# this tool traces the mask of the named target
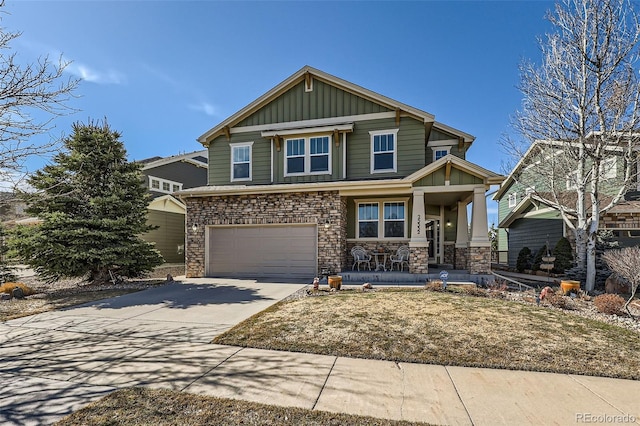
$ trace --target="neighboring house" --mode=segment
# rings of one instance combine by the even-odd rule
[[[509,267],[515,267],[518,254],[522,248],[527,247],[534,253],[546,245],[551,251],[560,238],[565,237],[572,242],[576,239],[574,231],[565,224],[558,210],[545,203],[544,199],[550,199],[551,195],[545,191],[545,182],[537,180],[528,173],[540,173],[530,164],[539,164],[539,161],[550,161],[549,152],[557,152],[559,147],[543,141],[536,141],[503,182],[493,198],[498,201],[498,251],[507,255],[502,257],[502,263],[506,262]],[[633,187],[626,193],[625,198],[600,219],[600,229],[611,230],[622,247],[640,244],[640,181],[635,180]],[[607,204],[621,185],[624,159],[619,150],[610,149],[608,158],[603,162],[600,187],[601,205]],[[562,204],[575,207],[575,172],[558,173],[558,178],[553,179],[556,186],[567,190],[562,194]],[[534,154],[536,147],[544,149],[543,154]]]
[[[240,111],[218,124],[198,139],[209,151],[209,185],[179,192],[187,207],[187,277],[216,276],[297,277],[310,279],[321,271],[341,272],[352,268],[351,247],[358,245],[372,251],[380,247],[392,252],[402,245],[410,246],[410,273],[427,274],[430,263],[445,264],[475,274],[487,274],[490,267],[490,246],[485,195],[490,186],[501,183],[504,177],[464,160],[473,140],[473,136],[437,121],[433,115],[307,66],[301,69]],[[472,203],[472,232],[468,231],[467,206]]]
[[[161,253],[167,263],[184,263],[185,225],[185,206],[180,200],[173,196],[174,193],[181,190],[205,185],[207,181],[207,165],[208,159],[207,150],[193,152],[167,157],[155,157],[139,161],[142,166],[142,172],[144,176],[144,182],[153,198],[148,207],[148,223],[159,227],[143,235],[143,239],[150,242],[154,242],[156,247]]]
[[[13,223],[17,220],[23,219],[27,217],[26,210],[27,207],[25,202],[18,198],[14,193],[8,192],[0,192],[0,222],[8,222]]]

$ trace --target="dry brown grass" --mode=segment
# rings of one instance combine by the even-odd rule
[[[12,294],[13,290],[16,288],[20,288],[22,291],[24,296],[29,296],[35,294],[34,290],[23,283],[17,282],[6,282],[0,286],[0,293]]]
[[[242,401],[202,396],[163,390],[154,390],[138,388],[133,388],[117,391],[56,423],[59,426],[94,425],[126,425],[130,426],[145,425],[297,425],[305,426],[318,425],[363,425],[396,426],[425,425],[422,423],[387,420],[368,417],[340,414],[289,407],[280,407]]]
[[[323,297],[309,297],[294,301],[279,303],[247,320],[215,339],[215,343],[343,356],[450,365],[529,370],[640,379],[640,334],[623,328],[544,307],[492,298],[483,298],[451,293],[397,290],[380,292],[341,292]]]

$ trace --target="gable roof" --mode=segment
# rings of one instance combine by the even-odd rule
[[[484,180],[490,185],[498,185],[503,181],[505,177],[484,168],[480,166],[450,154],[448,154],[403,179],[413,183],[449,164],[458,169],[475,176]]]
[[[211,140],[225,133],[225,129],[228,129],[266,105],[302,81],[316,79],[326,82],[342,90],[349,92],[398,112],[402,112],[426,123],[433,123],[435,128],[440,128],[460,138],[466,143],[470,143],[476,138],[469,134],[445,125],[435,122],[435,116],[429,113],[387,97],[309,66],[305,66],[254,101],[200,136],[197,140],[207,147]]]
[[[208,150],[201,150],[188,153],[165,157],[158,157],[158,156],[143,160],[137,162],[143,164],[142,170],[147,170],[158,167],[177,162],[186,162],[206,169],[208,166],[207,162],[208,160]],[[203,158],[206,161],[202,161],[199,157]]]

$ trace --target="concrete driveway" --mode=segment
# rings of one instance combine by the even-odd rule
[[[208,344],[214,337],[301,288],[304,284],[268,283],[246,280],[217,279],[190,279],[164,286],[63,310],[44,313],[0,323],[0,382],[3,388],[0,394],[0,424],[49,424],[118,387],[153,384],[155,388],[183,389],[234,354],[240,349]]]

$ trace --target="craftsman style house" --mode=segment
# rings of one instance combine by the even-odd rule
[[[564,206],[569,218],[575,218],[571,211],[576,209],[575,180],[575,164],[562,165],[550,158],[561,152],[563,146],[553,142],[537,141],[530,148],[503,182],[493,198],[498,201],[498,250],[502,255],[499,263],[514,268],[520,251],[526,246],[534,253],[546,245],[551,251],[561,237],[565,237],[571,241],[575,241],[575,232],[565,224],[558,209],[546,201],[553,198],[547,187],[551,179],[558,190],[558,202]],[[638,177],[638,159],[632,162],[631,176],[637,176],[623,188],[626,192],[623,199],[600,218],[599,229],[611,231],[621,247],[636,245],[640,244],[640,181]],[[606,206],[621,188],[624,174],[625,159],[621,149],[609,148],[606,156],[600,166],[600,199],[601,207]],[[541,162],[549,164],[545,166]]]
[[[214,276],[313,277],[321,271],[339,272],[351,269],[353,262],[350,252],[356,244],[372,252],[381,248],[391,252],[404,245],[410,247],[409,272],[416,274],[428,273],[429,263],[446,264],[477,274],[488,273],[490,258],[485,195],[490,186],[501,183],[504,177],[464,160],[474,136],[436,121],[434,115],[396,101],[316,69],[306,66],[241,110],[209,130],[198,139],[208,150],[209,166],[208,185],[179,192],[187,207],[186,272],[188,277]],[[471,202],[471,231],[466,208]]]
[[[154,157],[138,161],[143,175],[144,183],[153,198],[148,207],[148,223],[159,227],[141,236],[144,240],[155,243],[155,248],[158,249],[167,263],[184,263],[185,227],[185,205],[177,198],[173,194],[178,191],[189,188],[205,185],[207,181],[207,150],[193,152],[166,157]]]

